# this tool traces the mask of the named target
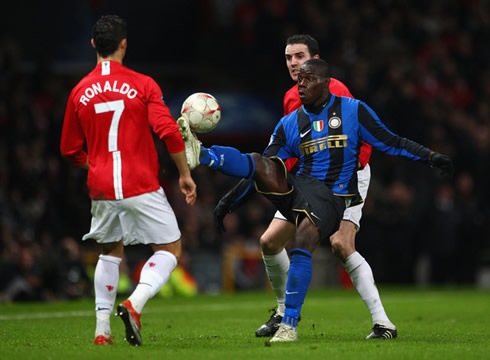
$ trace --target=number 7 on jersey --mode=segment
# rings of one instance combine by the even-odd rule
[[[115,196],[117,200],[123,199],[121,168],[121,156],[117,146],[118,129],[121,116],[125,108],[123,100],[119,100],[95,104],[94,105],[96,114],[108,112],[114,112],[112,118],[108,136],[108,151],[113,153],[113,175]]]

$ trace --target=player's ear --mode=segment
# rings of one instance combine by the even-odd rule
[[[94,49],[95,49],[95,46],[94,39],[91,39],[91,44]]]
[[[121,42],[120,44],[120,48],[124,49],[125,51],[127,47],[127,40],[125,37]]]
[[[325,85],[327,89],[329,89],[330,81],[330,77],[326,77],[325,80]]]

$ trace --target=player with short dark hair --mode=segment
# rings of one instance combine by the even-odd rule
[[[63,126],[60,149],[62,154],[71,165],[89,170],[87,183],[91,200],[92,223],[89,233],[83,236],[83,240],[92,239],[101,245],[102,251],[97,263],[94,277],[96,316],[95,345],[112,344],[110,320],[116,298],[119,279],[119,268],[124,252],[124,246],[138,244],[150,244],[154,252],[142,269],[139,283],[130,297],[118,306],[117,313],[123,321],[126,329],[126,340],[132,345],[142,345],[140,316],[145,303],[157,293],[168,280],[181,255],[181,235],[175,215],[159,182],[159,162],[150,126],[165,145],[179,172],[179,186],[188,204],[194,204],[196,199],[196,187],[186,162],[185,147],[176,121],[163,101],[162,91],[152,78],[129,69],[122,64],[127,48],[127,28],[125,20],[115,15],[101,17],[93,27],[93,38],[91,42],[97,53],[97,66],[75,86],[68,99]],[[83,149],[86,142],[87,152]]]
[[[323,59],[310,59],[301,66],[298,77],[299,96],[304,106],[282,118],[274,130],[271,141],[264,154],[242,154],[236,149],[222,146],[202,147],[200,152],[192,155],[202,164],[228,175],[254,179],[256,190],[269,199],[286,218],[289,230],[294,234],[295,248],[290,251],[291,258],[286,289],[285,312],[278,330],[272,338],[271,342],[289,342],[298,340],[296,327],[311,278],[312,270],[312,254],[321,241],[327,239],[337,231],[345,209],[362,201],[357,184],[358,154],[363,139],[379,150],[391,155],[403,156],[442,169],[444,173],[452,174],[452,160],[445,155],[437,153],[415,142],[392,133],[380,120],[374,111],[362,101],[344,97],[337,97],[329,92],[328,64]],[[200,143],[187,126],[181,129],[187,147],[191,143]],[[288,172],[283,160],[298,157],[298,171],[294,174]]]
[[[320,50],[319,45],[317,40],[310,35],[308,34],[297,34],[290,36],[286,41],[286,46],[291,45],[299,44],[303,44],[307,46],[308,51],[309,55],[317,57],[319,57]],[[286,55],[286,59],[288,59],[288,55]]]

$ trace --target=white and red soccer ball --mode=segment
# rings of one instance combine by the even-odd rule
[[[197,133],[204,133],[213,130],[219,123],[221,116],[221,108],[215,97],[206,93],[198,92],[191,95],[183,102],[181,110],[182,116],[188,120],[190,128]]]

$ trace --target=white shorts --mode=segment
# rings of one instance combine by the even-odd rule
[[[358,189],[361,196],[363,200],[367,199],[366,198],[370,182],[371,175],[370,168],[369,164],[366,164],[365,168],[361,170],[357,171],[358,181]],[[364,201],[361,204],[351,207],[347,208],[344,212],[343,220],[349,221],[355,224],[359,231],[360,226],[360,222],[362,215],[362,209],[364,205]]]
[[[364,169],[357,171],[358,181],[358,186],[359,192],[363,200],[367,199],[366,198],[370,182],[371,175],[369,163],[365,165]],[[364,205],[364,202],[360,204],[352,207],[347,208],[344,212],[343,220],[349,221],[355,224],[359,231],[360,226],[360,222],[362,215],[362,209]],[[287,219],[278,211],[275,212],[274,218],[285,220]]]
[[[83,240],[92,239],[101,244],[119,242],[122,238],[124,245],[147,244],[166,244],[174,242],[180,239],[181,235],[175,215],[162,188],[156,191],[120,200],[92,200],[91,205],[92,220],[90,232],[82,237]]]

